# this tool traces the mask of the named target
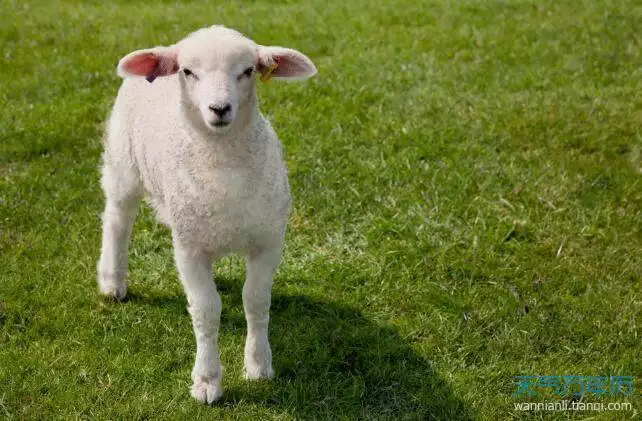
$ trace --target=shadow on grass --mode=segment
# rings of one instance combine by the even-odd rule
[[[282,295],[275,293],[272,299],[270,333],[276,376],[272,381],[244,382],[238,387],[226,387],[220,406],[234,406],[242,402],[269,407],[277,407],[302,419],[428,419],[471,420],[468,410],[429,364],[415,352],[392,328],[379,326],[366,319],[358,310],[326,300],[319,300],[299,295]],[[241,292],[242,282],[218,277],[217,285],[224,302],[223,324],[245,334],[246,329],[242,311]],[[136,295],[130,297],[130,301],[160,306],[185,313],[184,297],[169,297],[149,298]]]

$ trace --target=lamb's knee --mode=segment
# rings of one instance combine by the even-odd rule
[[[271,283],[254,283],[246,282],[242,293],[244,306],[253,311],[264,311],[269,308],[271,300]]]
[[[125,203],[121,202],[119,203],[109,199],[108,198],[102,215],[102,219],[105,224],[117,229],[127,229],[135,216],[137,208],[135,203]]]
[[[222,302],[218,293],[214,293],[208,297],[202,296],[194,300],[189,300],[188,311],[192,318],[192,322],[195,330],[207,336],[215,334],[218,330],[222,308]]]
[[[115,203],[121,204],[125,206],[134,202],[141,196],[142,192],[140,177],[136,169],[127,165],[104,165],[102,169],[101,185],[106,197],[110,200]]]

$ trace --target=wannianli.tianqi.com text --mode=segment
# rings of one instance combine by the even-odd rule
[[[629,402],[586,402],[566,400],[560,400],[562,401],[548,402],[517,402],[513,404],[516,411],[593,411],[597,412],[616,411],[633,411],[633,404]]]

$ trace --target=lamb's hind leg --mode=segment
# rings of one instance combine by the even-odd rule
[[[127,273],[128,250],[132,228],[141,196],[139,177],[136,170],[126,165],[114,165],[106,162],[102,169],[102,185],[105,195],[105,209],[103,215],[103,228],[101,256],[98,265],[98,283],[101,293],[106,296],[120,300],[125,297],[127,289],[125,278]]]

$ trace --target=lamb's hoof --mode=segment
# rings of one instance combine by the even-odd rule
[[[245,366],[244,375],[245,379],[249,380],[270,379],[274,378],[274,373],[271,365],[264,366],[258,365],[252,365],[248,364]]]
[[[201,378],[194,382],[191,388],[191,395],[202,404],[211,404],[217,401],[222,396],[223,392],[221,387],[219,378]]]
[[[107,278],[99,278],[98,282],[100,291],[103,295],[109,298],[121,301],[125,298],[127,291],[127,284],[124,282],[111,279]]]

